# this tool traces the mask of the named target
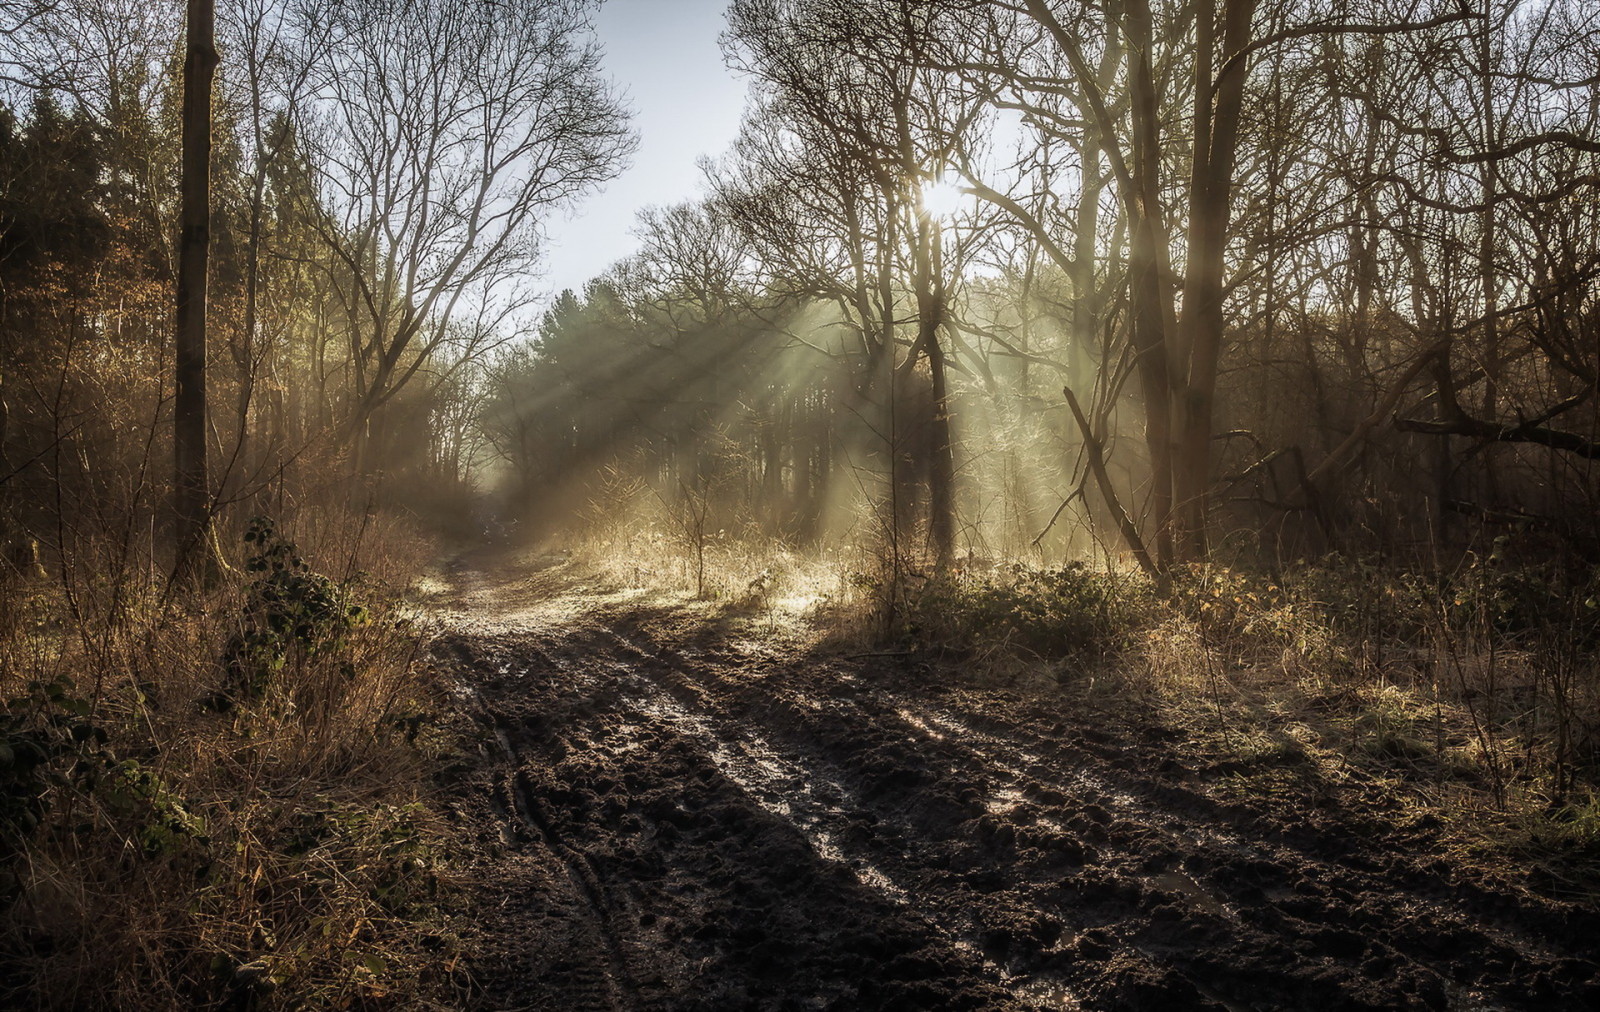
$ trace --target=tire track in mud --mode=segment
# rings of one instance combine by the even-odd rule
[[[946,691],[823,656],[799,656],[723,633],[681,610],[607,604],[544,627],[500,630],[487,657],[461,646],[457,662],[501,740],[511,804],[564,868],[568,889],[593,916],[615,1008],[1390,1008],[1586,1008],[1600,990],[1581,946],[1554,944],[1548,930],[1519,932],[1514,901],[1505,916],[1482,915],[1440,881],[1391,882],[1363,849],[1288,833],[1261,833],[1254,813],[1140,768],[1128,745],[1082,722],[1065,724],[996,693]],[[854,979],[871,970],[880,986]]]
[[[924,737],[923,749],[941,749],[953,772],[977,774],[986,781],[982,809],[993,818],[977,817],[977,834],[999,839],[1002,851],[1016,832],[1002,820],[1024,793],[1049,793],[1023,771],[1023,766],[1046,767],[1046,760],[1018,749],[1010,763],[974,745],[973,740],[996,741],[961,722],[958,718],[883,692],[871,697],[886,703],[892,712],[866,713],[859,699],[832,698],[822,703],[779,687],[772,691],[793,709],[842,716],[843,709],[853,707],[857,718],[875,721],[881,726],[895,716]],[[985,963],[1018,997],[1051,1008],[1083,1007],[1082,990],[1066,976],[1038,965],[1016,970],[1008,941],[971,916],[964,897],[931,897],[926,865],[914,876],[922,880],[917,897],[927,914],[954,937],[962,949],[983,953]],[[714,675],[717,671],[669,648],[664,652],[601,627],[596,633],[632,655],[635,663],[660,666],[667,692],[673,689],[704,704],[716,695],[710,687],[689,677],[688,671]],[[871,808],[831,778],[848,775],[839,767],[839,753],[850,754],[836,743],[804,739],[789,743],[804,753],[813,770],[804,779],[828,783],[837,802],[829,813],[839,822],[863,815],[896,822],[894,813]],[[1245,1008],[1200,979],[1184,978],[1181,985],[1171,980],[1158,983],[1152,997],[1162,1001],[1189,999],[1227,1009]],[[1223,905],[1184,873],[1168,871],[1139,877],[1198,903],[1209,912],[1223,913]],[[1133,797],[1116,792],[1095,774],[1080,770],[1073,777],[1078,787],[1091,789],[1095,800],[1134,808]],[[857,869],[869,869],[862,881],[903,899],[909,893],[860,855],[846,857]],[[941,829],[974,813],[963,810],[943,827],[904,823],[904,831],[938,838]],[[1136,944],[1123,943],[1122,949],[1155,968],[1161,959]],[[690,717],[706,736],[726,740],[731,732],[712,732],[704,715]],[[723,717],[735,736],[751,734],[738,717]],[[1037,921],[1042,911],[1025,908],[1016,913]],[[1056,822],[1051,828],[1065,835],[1068,827]],[[1083,864],[1081,852],[1073,855],[1068,863]],[[1056,926],[1047,924],[1043,934],[1057,935]],[[762,740],[760,751],[769,753],[772,747]],[[832,771],[828,776],[813,771],[824,767]],[[969,787],[965,795],[969,806],[972,800]],[[1048,816],[1034,820],[1049,823]]]
[[[1504,900],[1464,883],[1451,884],[1425,873],[1414,883],[1357,853],[1330,858],[1314,852],[1315,842],[1288,838],[1273,841],[1245,839],[1235,827],[1240,812],[1202,792],[1167,784],[1155,792],[1170,808],[1136,798],[1130,791],[1138,788],[1120,789],[1103,775],[1080,768],[1073,773],[1074,782],[1093,786],[1102,805],[1160,831],[1170,841],[1214,851],[1220,857],[1249,862],[1259,874],[1276,875],[1273,881],[1259,883],[1253,893],[1265,898],[1247,905],[1224,904],[1226,883],[1189,881],[1183,886],[1204,905],[1217,905],[1233,920],[1250,922],[1270,933],[1274,926],[1258,914],[1278,908],[1271,893],[1293,893],[1295,883],[1283,871],[1297,865],[1313,867],[1317,883],[1358,896],[1379,897],[1390,907],[1409,907],[1489,938],[1502,956],[1545,962],[1561,960],[1562,953],[1514,922],[1494,923],[1473,906],[1504,907]],[[1032,749],[1062,749],[1062,743],[1044,738],[1037,731],[1011,722],[976,719],[966,723],[948,713],[929,716],[977,752],[974,742],[1001,747],[1021,741],[1026,744],[1012,752],[1029,774],[1010,769],[1020,784],[1025,775],[1048,777],[1056,767]],[[1555,931],[1568,926],[1556,923]],[[1083,762],[1081,747],[1076,756]]]
[[[585,853],[562,840],[541,808],[522,771],[522,759],[506,724],[499,720],[472,682],[464,681],[457,684],[457,701],[492,737],[479,747],[490,758],[494,769],[492,788],[484,793],[483,802],[496,821],[501,845],[524,854],[540,875],[531,883],[537,897],[520,896],[544,907],[548,920],[557,925],[560,938],[552,948],[564,950],[550,961],[561,966],[569,983],[561,1005],[566,1008],[615,1012],[635,1007],[628,965],[606,907],[603,890]],[[461,670],[469,670],[479,663],[462,641],[448,643],[454,663]]]
[[[705,758],[760,807],[796,828],[820,860],[845,868],[862,887],[903,908],[913,903],[912,893],[875,865],[861,850],[846,843],[836,829],[837,821],[867,810],[839,780],[779,750],[748,725],[734,725],[716,716],[711,690],[675,671],[676,678],[668,685],[642,674],[639,660],[660,661],[636,643],[603,628],[596,630],[607,643],[623,652],[626,658],[591,659],[591,664],[604,668],[612,684],[627,687],[616,712],[626,713],[630,719],[667,725],[699,746]],[[949,919],[934,917],[935,925],[951,933],[956,950],[971,954],[1003,983],[1014,977],[982,956],[970,926],[953,926]],[[592,682],[592,674],[546,655],[545,661],[568,676]],[[1068,987],[1057,981],[1054,991],[1065,1007],[1077,1007]]]
[[[715,706],[713,689],[687,676],[693,664],[681,657],[674,663],[643,645],[602,627],[586,631],[587,635],[629,655],[629,662],[609,661],[615,678],[652,698],[647,702],[633,701],[650,716],[671,721],[707,743],[707,754],[723,771],[773,811],[797,823],[820,856],[848,864],[862,884],[905,904],[911,891],[895,882],[858,848],[846,850],[836,841],[847,836],[851,821],[864,815],[876,820],[893,821],[893,814],[875,810],[840,784],[844,771],[817,772],[837,765],[837,757],[821,753],[805,756],[808,768],[791,759],[779,758],[771,744],[749,731],[750,723],[723,717],[718,728],[708,714]],[[927,905],[926,885],[917,891],[925,914],[952,937],[957,948],[981,957],[987,969],[1020,998],[1059,1008],[1078,1008],[1083,1000],[1065,976],[1036,965],[1026,972],[1011,968],[1006,943],[971,917],[963,902]],[[977,759],[980,771],[998,770],[1014,781],[1023,774],[964,742],[952,745]],[[1191,994],[1226,1008],[1241,1007],[1202,982],[1190,980]],[[1200,893],[1199,886],[1175,872],[1151,877],[1192,895]],[[930,720],[953,730],[968,731],[952,716],[928,714],[921,724],[925,731]],[[777,690],[791,700],[818,710],[823,705]],[[1133,945],[1124,947],[1154,965],[1156,958]],[[656,666],[662,681],[647,680],[640,671]],[[928,829],[907,824],[905,830],[914,834]],[[1038,918],[1039,912],[1026,909],[1020,916]],[[830,700],[827,708],[837,708],[842,701]],[[992,796],[1000,796],[1001,788],[991,787]],[[957,819],[974,814],[962,809]],[[921,868],[917,877],[926,878],[927,868]],[[1044,933],[1053,933],[1053,925],[1045,924]],[[905,716],[904,703],[896,711]],[[994,812],[993,801],[984,806]]]
[[[582,898],[584,912],[603,944],[609,968],[606,978],[607,988],[611,995],[613,1008],[623,1009],[631,1007],[633,992],[628,964],[606,906],[602,888],[597,879],[594,867],[583,852],[564,843],[551,827],[550,820],[543,815],[526,776],[521,769],[521,760],[503,727],[496,724],[495,731],[513,771],[507,780],[507,790],[511,798],[516,817],[541,837],[546,847],[559,858],[565,869],[574,893]]]
[[[779,751],[747,723],[712,713],[718,710],[711,688],[688,677],[686,664],[673,664],[647,646],[601,627],[589,631],[624,653],[630,660],[611,662],[613,675],[638,693],[627,701],[648,716],[669,722],[705,744],[707,757],[762,807],[797,826],[820,858],[845,866],[864,887],[903,907],[919,898],[879,867],[865,848],[848,842],[851,822],[861,817],[886,818],[844,785],[842,771],[802,750]],[[1063,978],[1015,973],[984,951],[980,927],[961,911],[924,907],[920,912],[949,936],[958,950],[973,955],[997,981],[1026,1001],[1046,996],[1049,1008],[1080,1008],[1080,998]],[[659,682],[642,674],[641,665],[664,667],[667,678]]]
[[[884,878],[846,856],[807,814],[827,803],[807,798],[805,773],[753,739],[728,743],[725,736],[653,683],[632,673],[626,664],[586,650],[583,663],[571,662],[549,641],[520,643],[516,652],[528,662],[520,672],[499,664],[497,674],[513,683],[481,690],[488,722],[507,730],[505,753],[519,759],[515,775],[531,810],[551,813],[538,827],[550,839],[579,839],[575,826],[595,827],[593,818],[562,820],[583,807],[554,776],[534,777],[528,765],[585,776],[562,759],[580,757],[628,760],[677,750],[688,763],[681,780],[708,781],[719,821],[736,822],[740,834],[787,859],[775,864],[810,882],[806,892],[829,898],[822,907],[843,906],[843,916],[801,916],[801,926],[822,937],[793,941],[801,951],[800,977],[790,973],[730,986],[690,967],[655,973],[623,1008],[807,1007],[830,1008],[1010,1008],[1004,992],[987,984],[977,961],[957,954],[898,898]],[[638,882],[601,881],[591,907],[599,911],[678,909],[703,932],[723,916],[735,923],[735,934],[750,931],[749,918],[730,917],[723,901],[763,875],[760,854],[734,869],[729,883],[669,882],[665,891],[638,887]],[[653,849],[680,836],[687,841],[700,833],[689,808],[658,796],[630,807],[640,820],[635,839]],[[523,722],[507,703],[518,697],[539,700],[546,715]],[[624,947],[632,954],[661,947],[661,939],[637,939]],[[872,968],[885,963],[900,970],[882,982],[868,979]],[[701,857],[725,841],[694,840]],[[603,861],[590,865],[602,879],[617,870]],[[672,893],[700,893],[688,903],[674,905]],[[821,867],[838,869],[858,895]],[[544,670],[544,679],[519,677],[530,667]],[[597,704],[567,709],[560,704],[581,699]],[[582,841],[591,859],[597,850],[592,835]],[[657,915],[645,911],[637,922],[653,926]],[[643,775],[669,781],[658,768],[642,770]],[[841,954],[841,941],[863,952]],[[678,937],[679,949],[696,949]],[[693,873],[695,857],[683,862]]]
[[[1239,952],[1275,949],[1282,963],[1271,975],[1303,978],[1296,988],[1277,987],[1276,1007],[1310,1000],[1333,983],[1323,968],[1297,954],[1309,947],[1347,958],[1359,951],[1372,975],[1393,974],[1396,963],[1412,972],[1410,986],[1350,999],[1374,1007],[1516,1008],[1517,987],[1506,980],[1497,998],[1435,967],[1439,935],[1453,936],[1487,965],[1546,964],[1545,971],[1579,982],[1593,966],[1576,965],[1512,923],[1495,925],[1435,895],[1440,891],[1375,877],[1371,868],[1346,866],[1286,844],[1244,839],[1235,827],[1240,815],[1198,793],[1165,785],[1157,794],[1170,805],[1177,795],[1182,809],[1171,810],[1135,797],[1136,785],[1118,785],[1090,768],[1093,757],[1072,749],[1069,775],[1063,777],[1064,742],[1044,740],[1035,731],[1004,739],[952,714],[884,689],[818,703],[776,686],[763,685],[763,693],[789,697],[789,713],[814,714],[825,709],[839,724],[846,708],[877,728],[898,720],[924,738],[924,751],[935,745],[966,757],[965,768],[986,780],[986,810],[1001,821],[977,820],[977,832],[1015,838],[1014,821],[1066,834],[1075,829],[1103,842],[1119,835],[1154,844],[1154,853],[1126,852],[1107,862],[1149,897],[1175,901],[1208,918],[1207,931],[1230,933]],[[1216,960],[1191,961],[1153,950],[1131,938],[1123,945],[1154,963],[1176,964],[1201,998],[1232,1009],[1260,999],[1263,980],[1237,974]],[[715,677],[730,668],[670,649],[626,640],[642,661],[655,660],[699,698],[720,695],[686,674]],[[1442,926],[1417,937],[1378,936],[1396,915],[1413,921],[1422,915]],[[1246,866],[1259,878],[1239,902],[1229,902],[1229,885],[1218,873]],[[1089,813],[1090,826],[1068,826],[1037,810],[1040,799]],[[848,742],[801,742],[824,769],[848,753]],[[1060,986],[1061,979],[1042,975],[1021,982],[1039,991]],[[1560,1008],[1559,988],[1547,980],[1535,984]],[[1375,913],[1358,907],[1375,896],[1383,900]],[[1049,748],[1058,754],[1052,762],[1034,750]],[[734,723],[760,715],[747,712],[730,717]],[[719,694],[737,694],[737,683]]]
[[[859,799],[835,774],[820,772],[821,764],[782,753],[750,726],[712,717],[708,688],[685,677],[680,667],[670,687],[640,675],[636,664],[614,664],[613,674],[635,692],[623,702],[648,718],[664,721],[703,744],[707,758],[764,809],[796,826],[820,859],[846,867],[861,885],[901,907],[911,906],[917,898],[875,863],[865,849],[845,841],[848,834],[840,829],[853,818],[873,814],[870,806]],[[972,955],[1000,983],[1025,1000],[1047,994],[1052,1008],[1079,1008],[1079,998],[1063,979],[1023,978],[984,954],[979,927],[959,912],[923,908],[920,913],[949,935],[956,949]],[[603,636],[637,660],[658,660],[639,644],[602,629]],[[687,694],[703,707],[693,711],[679,699]]]

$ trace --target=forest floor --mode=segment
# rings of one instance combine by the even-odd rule
[[[434,649],[475,729],[451,777],[447,812],[466,849],[460,912],[481,1007],[500,1009],[1590,1009],[1600,1007],[1600,911],[1451,858],[1426,827],[1334,791],[1260,803],[1222,790],[1225,773],[1185,750],[1185,738],[1139,702],[981,686],[963,670],[908,653],[850,653],[804,621],[615,586],[556,557],[495,569],[478,556],[456,563],[431,603],[444,628]]]

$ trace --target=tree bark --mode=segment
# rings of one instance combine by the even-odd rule
[[[931,394],[928,417],[929,433],[928,446],[929,544],[936,567],[944,568],[953,557],[955,534],[954,484],[955,479],[945,354],[940,335],[945,322],[946,294],[943,273],[942,223],[933,219],[924,211],[919,211],[916,257],[916,294],[918,305],[918,338],[916,344],[927,356],[930,370]]]
[[[182,111],[181,206],[176,305],[174,436],[176,543],[176,573],[193,572],[196,560],[207,551],[211,507],[207,461],[206,344],[206,315],[209,225],[212,84],[218,60],[214,42],[215,0],[188,0]]]

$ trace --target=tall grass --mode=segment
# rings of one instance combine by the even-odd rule
[[[432,908],[441,880],[439,835],[426,806],[427,761],[418,740],[439,697],[418,660],[424,641],[399,599],[422,540],[371,518],[324,514],[299,524],[305,555],[270,524],[255,525],[241,563],[211,589],[177,588],[141,571],[77,568],[49,582],[14,578],[4,592],[13,613],[0,644],[0,906],[0,1006],[49,1008],[132,1008],[378,1006],[445,988],[450,945]]]

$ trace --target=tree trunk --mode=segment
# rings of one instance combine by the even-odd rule
[[[207,460],[206,344],[206,309],[208,264],[212,83],[218,59],[214,43],[214,0],[188,0],[182,112],[181,221],[176,301],[174,436],[176,543],[176,573],[195,572],[194,562],[209,554],[207,533],[211,509]]]
[[[1127,196],[1131,234],[1129,262],[1134,342],[1139,353],[1139,369],[1146,419],[1146,437],[1151,469],[1150,507],[1153,517],[1156,564],[1163,573],[1171,569],[1174,561],[1174,450],[1173,397],[1176,361],[1171,344],[1175,331],[1168,280],[1168,238],[1160,203],[1161,159],[1159,105],[1152,59],[1154,42],[1149,3],[1140,0],[1128,6],[1127,27],[1130,37],[1132,142],[1131,193]]]
[[[918,293],[919,309],[919,344],[928,356],[931,384],[929,419],[929,541],[935,565],[943,569],[953,557],[955,534],[954,485],[955,478],[945,355],[940,336],[944,323],[946,294],[943,277],[942,223],[929,220],[925,214],[921,225]]]
[[[953,439],[951,429],[944,350],[936,330],[931,336],[927,349],[930,367],[932,392],[930,419],[931,433],[930,446],[932,457],[929,467],[930,544],[936,565],[943,569],[953,558],[955,531]]]
[[[1069,382],[1077,393],[1087,394],[1094,372],[1094,356],[1101,311],[1095,282],[1100,210],[1099,203],[1103,189],[1103,181],[1098,164],[1099,146],[1093,139],[1087,139],[1079,151],[1082,170],[1082,186],[1075,217],[1074,261],[1078,272],[1072,283],[1071,334],[1068,355]]]
[[[1194,167],[1190,191],[1190,220],[1182,315],[1177,336],[1177,350],[1188,370],[1172,378],[1182,384],[1181,431],[1174,490],[1182,521],[1184,558],[1203,559],[1207,551],[1207,496],[1210,480],[1210,444],[1213,427],[1214,398],[1224,334],[1223,267],[1231,205],[1230,194],[1246,72],[1240,63],[1212,89],[1211,78],[1215,44],[1212,29],[1213,5],[1202,4],[1199,12]],[[1247,44],[1255,0],[1230,0],[1225,9],[1223,64]]]

